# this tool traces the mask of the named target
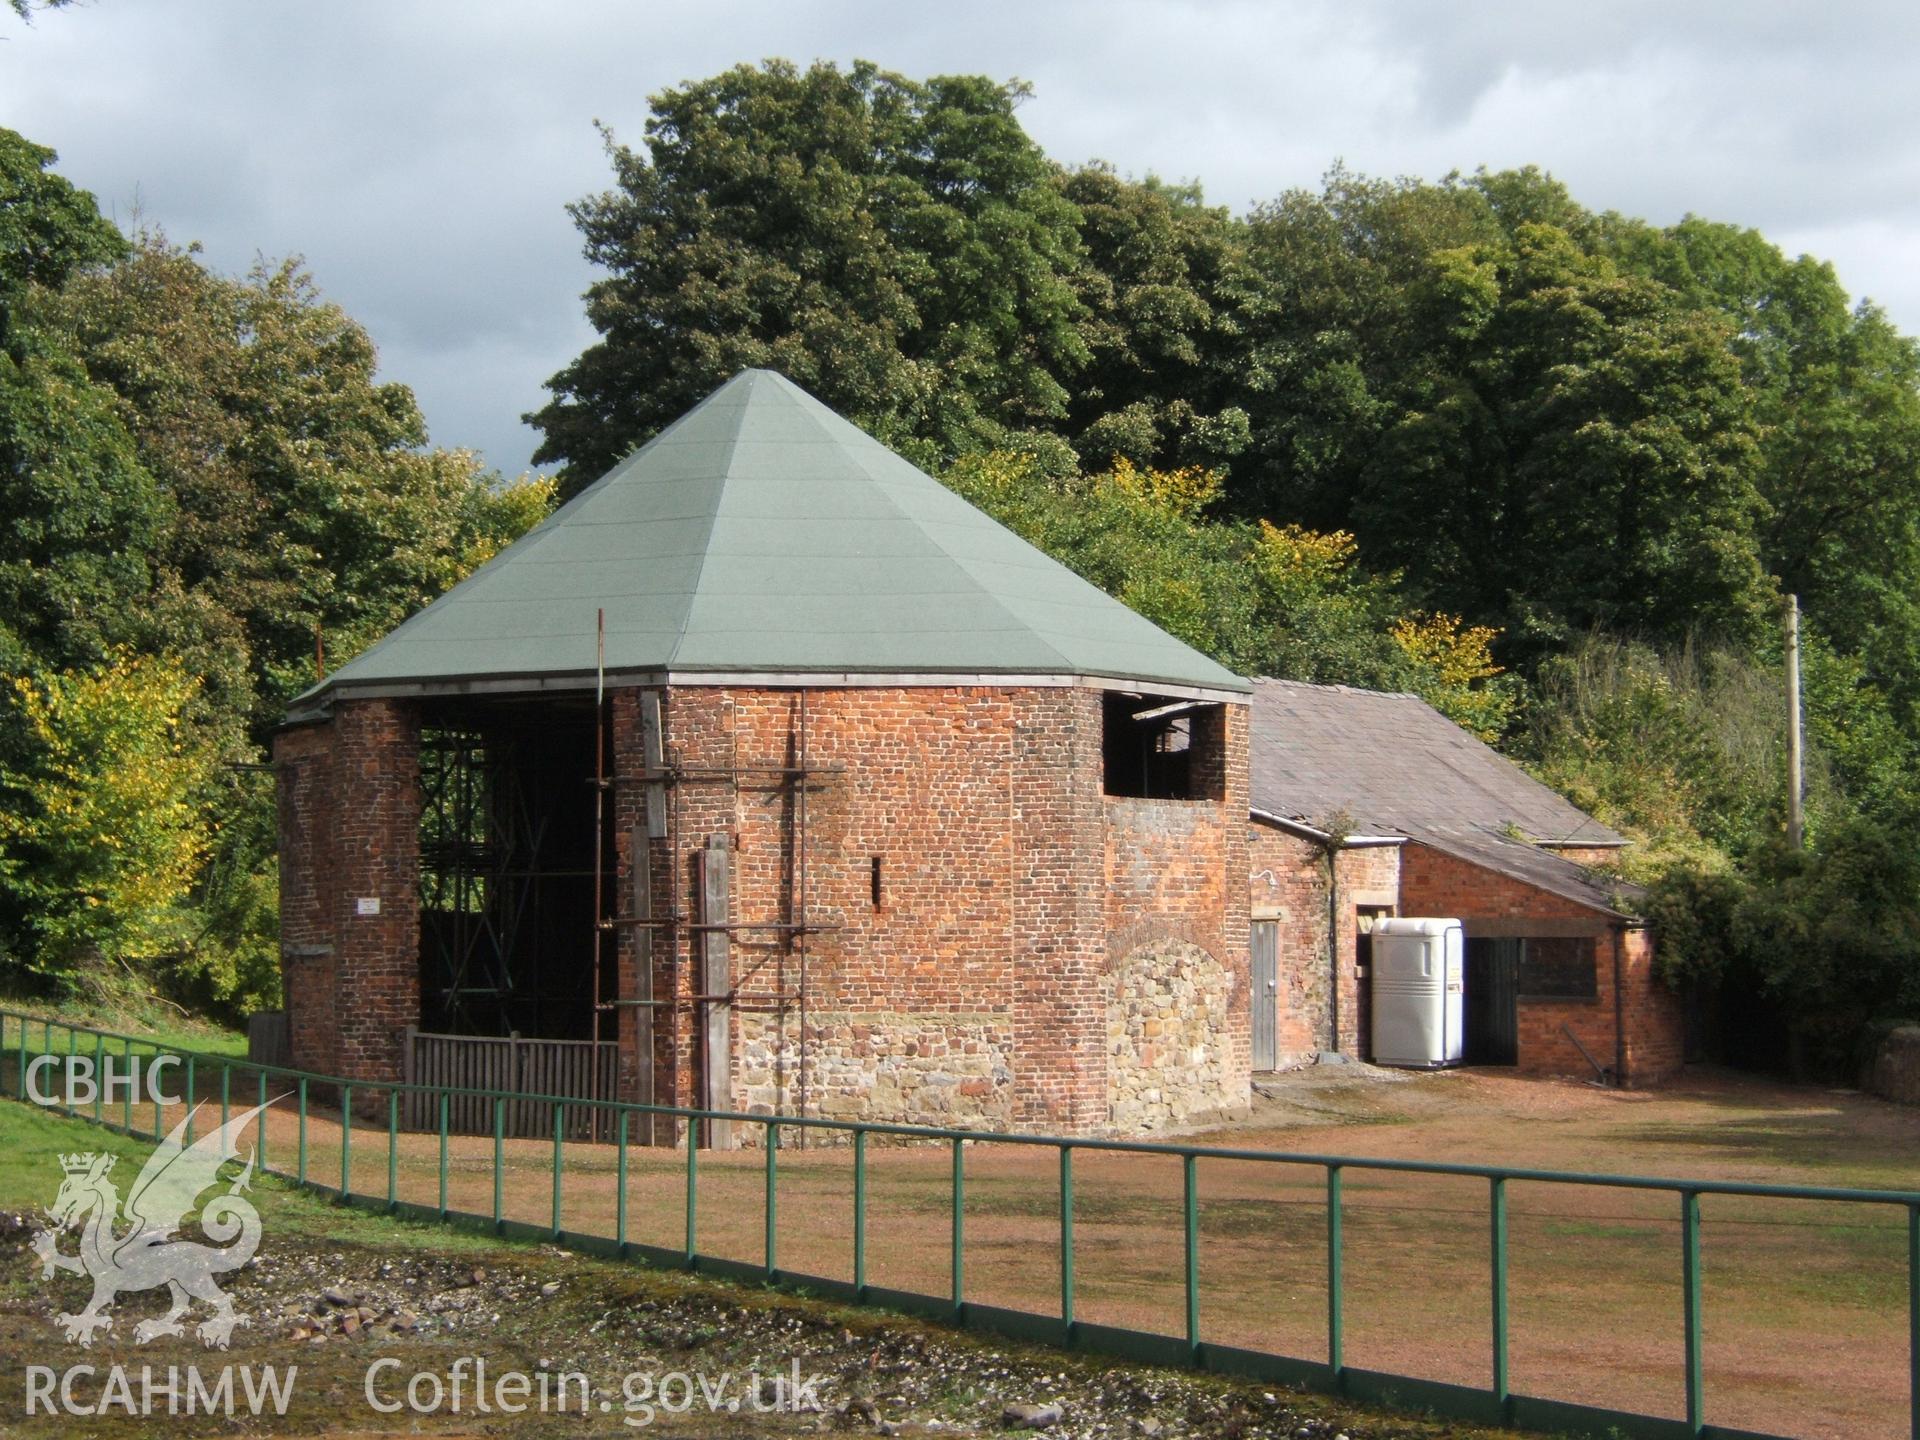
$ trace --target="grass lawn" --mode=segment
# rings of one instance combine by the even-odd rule
[[[17,992],[0,992],[0,1008],[36,1016],[51,1016],[75,1025],[133,1035],[172,1047],[204,1053],[242,1057],[248,1052],[245,1031],[184,1012],[170,1002],[121,987],[101,987],[92,999],[71,999],[54,1004],[44,997]]]

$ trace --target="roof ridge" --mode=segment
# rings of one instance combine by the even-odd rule
[[[747,406],[743,404],[735,408],[724,460],[717,468],[718,476],[713,502],[707,510],[698,561],[688,587],[685,607],[682,611],[678,631],[666,655],[668,669],[674,665],[691,629],[694,612],[701,594],[701,584],[712,556],[712,541],[729,485],[733,478],[732,472]],[[744,380],[749,402],[762,372],[748,369],[720,389],[724,390]]]
[[[1007,618],[1012,625],[1026,632],[1062,666],[1071,669],[1073,663],[1050,640],[1041,636],[1037,629],[1010,608],[1002,597],[973,571],[968,561],[955,553],[897,502],[891,493],[889,483],[869,468],[864,454],[859,451],[848,451],[854,462],[874,484],[887,505],[903,520],[914,525],[923,537],[966,577],[979,593]],[[990,523],[1004,530],[994,518],[982,511],[981,515]],[[928,479],[943,490],[947,488],[937,478],[927,475]],[[954,499],[967,504],[955,494]]]
[[[1337,683],[1306,681],[1283,677],[1256,676],[1251,678],[1254,684],[1269,684],[1325,692],[1345,693],[1387,699],[1406,699],[1428,704],[1423,697],[1415,692],[1401,690],[1383,690]]]

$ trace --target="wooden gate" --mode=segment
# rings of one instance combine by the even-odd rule
[[[409,1028],[406,1035],[403,1079],[410,1085],[513,1092],[585,1100],[614,1098],[617,1084],[617,1043],[585,1041],[429,1034]],[[503,1131],[509,1137],[550,1138],[553,1130],[551,1101],[516,1100],[504,1102]],[[456,1134],[491,1134],[494,1127],[494,1102],[489,1096],[455,1093],[448,1096],[448,1128]],[[403,1105],[403,1120],[409,1129],[437,1129],[439,1097],[429,1091],[407,1091]],[[572,1108],[567,1117],[567,1139],[590,1139],[611,1129],[607,1111],[585,1105]]]
[[[1251,927],[1251,1068],[1255,1071],[1271,1071],[1277,1066],[1278,948],[1278,923],[1274,921],[1253,921]]]

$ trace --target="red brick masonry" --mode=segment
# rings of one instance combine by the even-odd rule
[[[1069,687],[861,687],[809,689],[675,686],[660,692],[668,763],[687,778],[667,789],[671,839],[647,838],[641,691],[618,688],[611,696],[618,910],[631,914],[644,879],[653,916],[699,917],[698,851],[723,836],[731,863],[730,921],[823,926],[804,943],[808,982],[804,1068],[798,1005],[747,1001],[730,1008],[726,1090],[736,1108],[798,1110],[803,1086],[810,1113],[1078,1132],[1148,1129],[1244,1108],[1248,1098],[1247,924],[1238,878],[1247,870],[1247,708],[1231,703],[1212,713],[1214,762],[1195,800],[1116,799],[1101,793],[1101,693]],[[371,1079],[397,1076],[402,1032],[418,1020],[418,731],[406,701],[340,701],[330,721],[286,730],[276,740],[283,878],[283,961],[296,1064]],[[647,953],[654,997],[692,998],[702,939],[684,925],[647,943],[635,928],[620,933],[619,991],[633,997]],[[690,1003],[674,1025],[661,1009],[651,1050],[657,1097],[688,1104],[699,1097],[705,1059]],[[750,994],[797,990],[800,948],[782,931],[736,934],[730,971]],[[629,1008],[619,1020],[629,1092],[639,1099],[638,1014]],[[803,744],[809,769],[801,827],[799,784],[768,769],[798,767]],[[796,860],[804,832],[804,912]],[[379,901],[378,915],[359,914],[361,898]]]
[[[1591,1068],[1564,1032],[1570,1029],[1603,1066],[1619,1069],[1627,1085],[1652,1085],[1677,1073],[1684,1057],[1680,1000],[1654,973],[1651,935],[1643,926],[1411,840],[1403,845],[1340,850],[1333,910],[1339,953],[1339,1051],[1364,1054],[1357,1028],[1360,1007],[1354,957],[1359,911],[1384,902],[1400,915],[1459,918],[1470,935],[1588,937],[1594,946],[1596,995],[1588,1000],[1527,998],[1518,1000],[1518,1068],[1529,1073],[1592,1076]],[[1326,852],[1315,840],[1258,820],[1250,826],[1250,900],[1253,916],[1279,922],[1280,978],[1276,1020],[1282,1066],[1332,1045],[1326,936],[1329,923]],[[1620,1004],[1615,1003],[1616,964],[1620,980]]]

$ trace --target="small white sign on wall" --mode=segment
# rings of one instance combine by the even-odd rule
[[[356,903],[356,914],[363,917],[370,916],[378,916],[381,912],[381,900],[377,897],[358,897]]]

